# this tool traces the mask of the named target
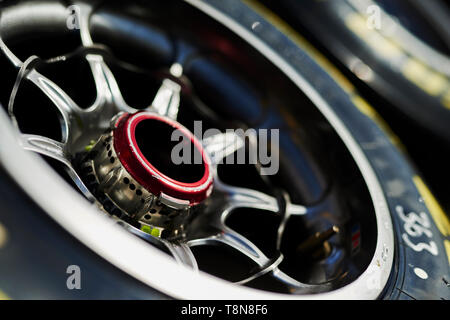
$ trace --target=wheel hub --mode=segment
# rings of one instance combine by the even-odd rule
[[[94,192],[106,195],[104,206],[107,211],[119,210],[124,212],[128,217],[145,225],[163,230],[167,236],[177,235],[185,223],[191,208],[199,204],[211,194],[213,178],[209,158],[198,139],[187,129],[176,121],[152,112],[138,112],[133,114],[124,113],[112,121],[112,129],[106,133],[90,148],[85,166],[91,168],[89,178],[95,187]],[[182,137],[182,143],[197,161],[187,161],[178,166],[173,163],[172,154],[173,146],[177,143],[171,139],[176,130]]]

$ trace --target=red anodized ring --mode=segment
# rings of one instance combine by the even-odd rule
[[[194,205],[199,203],[208,197],[211,192],[213,179],[210,159],[197,138],[187,129],[179,123],[169,118],[154,113],[141,111],[133,114],[125,114],[117,120],[113,134],[114,148],[119,159],[123,166],[133,178],[145,188],[153,194],[159,196],[161,192],[176,199],[185,200],[189,201],[190,205]],[[141,151],[137,143],[135,133],[136,127],[141,121],[151,119],[163,122],[176,129],[181,131],[184,135],[190,139],[194,146],[202,154],[202,163],[204,166],[204,173],[201,179],[192,183],[181,182],[167,176],[154,167],[145,157]]]

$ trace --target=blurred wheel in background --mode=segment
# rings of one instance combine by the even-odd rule
[[[361,1],[346,0],[328,1],[302,1],[288,0],[276,1],[262,0],[294,28],[303,33],[344,72],[387,121],[406,146],[414,161],[419,167],[445,207],[450,209],[450,203],[448,199],[450,172],[448,165],[450,153],[450,66],[449,49],[450,12],[448,2],[439,0],[425,1],[408,0],[402,1],[365,0]]]

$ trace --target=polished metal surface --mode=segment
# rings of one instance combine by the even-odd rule
[[[92,173],[96,178],[98,185],[98,190],[108,196],[112,201],[132,218],[140,221],[144,223],[162,227],[170,220],[168,216],[161,214],[161,210],[166,207],[161,204],[161,197],[156,196],[139,184],[123,166],[114,148],[113,141],[113,135],[110,133],[101,137],[88,153],[85,165],[90,165],[92,168]],[[181,214],[181,211],[189,209],[189,205],[182,208],[172,208],[174,214]]]

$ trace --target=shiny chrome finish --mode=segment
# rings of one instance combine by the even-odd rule
[[[178,114],[180,101],[181,89],[181,85],[171,79],[166,78],[162,82],[162,84],[157,93],[150,107],[150,109],[156,112],[161,115],[166,116],[176,121]],[[178,79],[182,77],[183,73],[183,66],[179,63],[173,63],[169,70],[170,74],[173,78]]]
[[[279,200],[264,193],[255,190],[231,186],[222,182],[217,174],[217,165],[226,157],[243,147],[244,143],[239,136],[225,132],[203,140],[204,149],[208,152],[213,161],[212,165],[215,170],[214,190],[220,193],[222,200],[217,200],[210,209],[199,218],[199,225],[205,230],[216,230],[214,234],[206,235],[207,231],[197,233],[187,243],[189,247],[205,245],[222,245],[230,247],[251,260],[257,265],[258,271],[241,280],[236,284],[245,284],[260,277],[267,275],[289,287],[291,291],[296,293],[321,291],[323,286],[305,284],[291,278],[278,268],[279,264],[283,261],[282,253],[274,259],[267,257],[258,247],[245,237],[226,226],[225,221],[234,209],[241,208],[250,208],[263,210],[267,214],[275,214],[283,217],[278,233],[277,247],[279,250],[279,244],[284,231],[284,225],[291,215],[303,215],[308,213],[308,208],[303,206],[290,203],[288,197],[284,197],[284,203],[280,206]]]
[[[221,163],[226,157],[230,155],[244,147],[245,142],[241,137],[231,131],[226,133],[218,134],[208,137],[204,138],[202,143],[205,150],[209,155],[212,161],[213,166],[217,169],[217,165]]]
[[[109,128],[111,119],[122,111],[133,112],[138,111],[125,104],[113,75],[104,62],[102,56],[89,54],[85,57],[89,61],[97,89],[97,98],[93,105],[87,109],[80,108],[58,85],[34,69],[28,70],[23,70],[23,78],[33,83],[51,100],[59,112],[62,129],[62,142],[49,141],[47,137],[32,137],[33,142],[23,145],[28,150],[35,151],[60,161],[67,167],[70,176],[83,193],[92,201],[94,198],[76,172],[73,166],[72,161],[76,153],[82,151],[92,139],[97,139],[105,130]],[[90,13],[90,6],[81,4],[80,34],[84,45],[89,46],[93,45],[88,28],[88,21]],[[21,62],[9,49],[1,39],[0,47],[9,59],[20,71],[32,60],[38,57],[32,56],[27,61]],[[9,113],[14,123],[14,100],[16,88],[14,88],[9,107]],[[42,141],[48,141],[44,147]],[[37,146],[39,140],[41,148]]]
[[[197,272],[198,268],[197,262],[191,250],[185,243],[176,241],[170,241],[160,238],[155,237],[134,227],[129,224],[125,223],[117,218],[116,218],[118,226],[119,225],[129,232],[137,236],[156,247],[164,251],[168,251],[179,264],[186,266]]]

